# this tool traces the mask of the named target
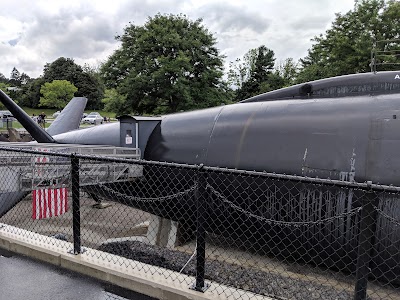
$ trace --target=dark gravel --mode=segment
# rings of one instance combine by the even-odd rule
[[[251,268],[247,268],[234,264],[208,259],[206,262],[206,279],[212,281],[222,284],[231,286],[248,291],[278,299],[353,299],[353,293],[338,286],[334,287],[327,285],[320,284],[314,280],[300,279],[292,278]],[[161,247],[149,245],[141,242],[134,241],[128,242],[112,243],[101,245],[98,250],[114,254],[145,263],[179,272],[189,259],[191,255]],[[195,257],[185,268],[182,273],[195,276]]]

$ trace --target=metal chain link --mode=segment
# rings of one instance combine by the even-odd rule
[[[19,160],[19,155],[12,156],[13,165],[1,165],[0,173],[2,193],[15,192],[16,198],[25,197],[0,218],[0,230],[8,233],[19,234],[26,238],[63,248],[65,252],[76,254],[88,248],[86,255],[95,257],[112,265],[120,265],[186,285],[203,292],[211,282],[209,291],[214,294],[240,299],[271,297],[275,299],[352,299],[360,281],[366,279],[367,299],[398,299],[400,294],[399,263],[400,218],[396,213],[399,209],[400,187],[379,186],[368,183],[342,182],[304,177],[197,166],[186,166],[169,163],[139,161],[140,168],[132,167],[135,163],[119,159],[73,156],[71,163],[63,162],[66,167],[90,164],[96,160],[96,166],[113,162],[121,169],[118,185],[109,184],[117,177],[100,177],[96,169],[82,168],[68,181],[63,181],[49,192],[43,191],[55,176],[52,171],[58,160],[52,158],[52,153],[41,154],[50,157],[47,163],[38,162],[38,153],[26,152],[31,154],[30,160]],[[69,208],[65,213],[49,217],[46,212],[56,206],[50,205],[53,200],[57,205],[65,200]],[[64,182],[69,184],[68,194],[56,196]],[[203,218],[215,207],[215,213],[209,218]],[[24,179],[20,187],[16,187],[15,181]],[[196,202],[195,194],[207,202]],[[31,161],[37,168],[28,169]],[[26,164],[24,169],[18,169],[20,163]],[[21,193],[18,189],[25,188],[27,192]],[[35,176],[37,169],[44,171]],[[37,181],[27,183],[26,178]],[[111,206],[103,200],[113,201]],[[363,278],[356,278],[357,271]],[[368,228],[374,228],[373,236]],[[64,175],[70,177],[69,171]]]
[[[387,214],[379,208],[375,206],[372,207],[378,212],[379,216],[380,215],[387,219],[391,222],[396,226],[400,226],[400,221],[399,221],[392,217]]]
[[[100,187],[114,195],[118,196],[130,201],[151,202],[170,200],[186,195],[190,194],[192,192],[197,188],[197,184],[194,185],[190,188],[181,192],[171,195],[159,197],[148,197],[150,198],[139,197],[129,196],[106,186],[102,184],[99,184]]]
[[[276,224],[282,226],[291,226],[295,227],[306,226],[317,225],[333,221],[333,220],[351,216],[361,211],[363,207],[354,208],[347,212],[334,216],[319,220],[315,221],[290,222],[276,220],[267,218],[253,214],[253,213],[249,212],[230,201],[219,192],[212,187],[211,185],[207,184],[207,187],[219,198],[225,203],[229,205],[234,209],[250,217],[264,222],[268,224]]]

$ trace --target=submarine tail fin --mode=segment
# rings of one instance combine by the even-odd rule
[[[54,143],[55,141],[51,136],[74,130],[79,128],[79,127],[83,112],[86,106],[87,98],[81,97],[75,97],[70,101],[57,118],[49,127],[47,131],[42,128],[20,107],[6,94],[0,90],[0,100],[5,106],[21,124],[32,136],[38,143]]]
[[[52,136],[74,130],[78,129],[82,118],[82,115],[86,106],[87,98],[81,97],[74,97],[61,112],[59,116],[53,121],[47,130],[47,132]]]

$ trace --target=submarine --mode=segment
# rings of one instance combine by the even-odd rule
[[[38,142],[123,146],[140,148],[143,160],[266,172],[358,182],[370,181],[379,184],[400,186],[400,158],[397,154],[400,144],[400,71],[352,74],[308,82],[266,93],[233,104],[167,115],[158,118],[122,117],[119,122],[49,135],[27,124],[26,128]],[[208,177],[210,193],[206,209],[209,222],[206,231],[239,240],[246,244],[246,236],[251,236],[251,246],[273,255],[283,255],[306,263],[310,262],[327,267],[354,272],[360,214],[352,212],[361,206],[361,197],[356,191],[314,186],[310,184],[298,183],[288,186],[281,182],[246,178],[214,173]],[[162,204],[139,201],[140,197],[161,197],[164,190],[174,194],[194,186],[194,170],[164,168],[169,175],[164,177],[156,166],[147,165],[144,171],[146,176],[158,179],[137,181],[129,187],[118,183],[85,188],[102,196],[193,227],[196,219],[196,200],[191,193],[166,200]],[[395,258],[400,254],[400,231],[395,224],[379,216],[373,251],[386,251],[375,263],[374,275],[384,277],[384,281],[397,280],[397,271],[400,266]],[[377,207],[388,216],[399,216],[400,208],[396,196],[382,196]],[[317,223],[311,228],[283,227],[264,220],[307,222],[316,221],[316,216],[322,220],[334,219],[330,224]],[[0,99],[21,123],[26,119],[17,105],[2,92]],[[217,190],[225,182],[240,189],[241,193],[232,193],[229,188]],[[124,142],[128,132],[136,142],[128,145]],[[283,245],[284,250],[266,245]]]
[[[144,129],[139,133],[139,146],[144,160],[190,164],[202,164],[209,166],[247,170],[263,171],[322,178],[341,179],[351,172],[354,180],[360,182],[368,180],[374,183],[400,185],[399,169],[400,159],[396,154],[400,141],[400,71],[389,71],[385,72],[354,74],[319,80],[266,93],[234,104],[167,115],[157,118],[135,118],[132,126],[138,123]],[[117,146],[134,146],[121,144],[121,136],[125,137],[121,123],[104,124],[99,126],[52,135],[51,139],[45,139],[41,136],[34,138],[39,142],[52,142],[70,144],[103,144]],[[6,107],[18,118],[14,107],[6,104]],[[135,135],[135,127],[130,131]]]

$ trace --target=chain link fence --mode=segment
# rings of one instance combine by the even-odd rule
[[[181,282],[200,293],[208,289],[214,293],[238,299],[250,299],[254,296],[278,299],[400,299],[400,229],[400,188],[373,184],[244,171],[117,158],[20,149],[0,148],[0,221],[3,231],[11,231],[48,243],[59,245],[74,254],[83,252],[118,265],[122,265]]]

